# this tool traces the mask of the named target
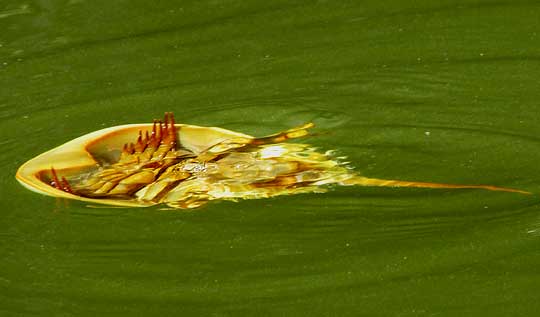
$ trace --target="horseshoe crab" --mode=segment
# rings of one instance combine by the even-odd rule
[[[265,137],[256,137],[215,127],[205,127],[183,124],[176,124],[172,113],[166,113],[164,119],[150,124],[132,124],[112,127],[87,134],[31,159],[19,168],[16,177],[20,183],[31,190],[47,195],[109,205],[142,207],[163,204],[176,208],[195,208],[215,199],[230,200],[266,198],[275,196],[302,193],[324,192],[326,184],[376,186],[442,188],[460,188],[481,189],[529,194],[522,190],[484,185],[460,185],[376,179],[360,176],[334,158],[331,151],[322,153],[306,143],[286,143],[287,140],[309,136],[308,130],[315,125],[310,123]]]

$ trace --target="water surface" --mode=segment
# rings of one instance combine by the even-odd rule
[[[194,212],[163,211],[158,208],[139,209],[91,208],[82,203],[60,201],[32,193],[15,182],[15,169],[29,158],[83,134],[108,126],[147,121],[173,110],[179,122],[218,126],[260,136],[313,120],[322,134],[309,141],[324,149],[337,149],[364,175],[381,178],[468,184],[490,184],[540,192],[540,93],[539,4],[534,1],[270,1],[114,1],[4,1],[0,4],[0,126],[2,131],[0,161],[1,223],[0,314],[8,316],[59,315],[204,315],[477,316],[531,316],[540,310],[537,298],[540,237],[539,197],[487,191],[374,188],[334,188],[330,193],[292,196],[236,203],[219,201]]]

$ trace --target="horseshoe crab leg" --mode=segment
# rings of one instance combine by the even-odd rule
[[[66,178],[63,175],[60,180],[55,169],[51,167],[50,171],[52,176],[51,185],[57,189],[61,190],[68,193],[73,194],[73,191]]]
[[[285,131],[262,137],[256,138],[248,138],[238,137],[224,140],[210,147],[198,155],[197,159],[201,161],[209,161],[221,154],[247,146],[256,146],[268,144],[281,143],[291,139],[303,137],[309,135],[309,131],[307,129],[314,127],[314,124],[310,122],[294,128]]]

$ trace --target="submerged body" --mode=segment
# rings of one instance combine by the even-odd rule
[[[175,124],[172,114],[166,113],[164,121],[154,121],[154,125],[140,125],[115,127],[89,134],[43,154],[24,164],[17,173],[17,179],[26,187],[44,194],[98,203],[127,206],[147,206],[163,204],[176,208],[195,208],[215,199],[228,200],[266,198],[281,195],[326,191],[326,184],[377,186],[440,188],[478,188],[490,190],[524,193],[528,192],[507,188],[479,185],[459,185],[374,179],[360,176],[334,158],[330,151],[322,154],[309,145],[284,141],[307,136],[311,123],[269,136],[258,138],[218,128],[192,126]]]

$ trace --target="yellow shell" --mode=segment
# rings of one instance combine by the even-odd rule
[[[175,124],[172,113],[166,113],[164,121],[156,121],[152,124],[128,124],[104,129],[87,134],[44,153],[28,161],[18,169],[16,177],[21,184],[33,191],[46,195],[108,205],[142,207],[164,203],[175,208],[194,208],[216,199],[229,200],[265,198],[280,195],[315,192],[324,192],[327,184],[435,188],[477,188],[510,192],[529,193],[514,189],[481,185],[459,185],[375,179],[359,176],[333,158],[330,152],[320,153],[307,144],[289,143],[285,141],[306,136],[312,123],[260,138],[216,127],[205,127],[183,124]]]
[[[55,169],[58,173],[67,177],[81,172],[86,169],[98,166],[102,160],[107,160],[107,155],[121,150],[123,145],[133,141],[140,130],[146,131],[152,129],[152,124],[129,124],[107,128],[90,133],[75,139],[37,156],[23,164],[17,171],[16,178],[22,185],[31,190],[49,196],[74,199],[95,203],[123,206],[145,206],[154,204],[122,199],[96,199],[83,197],[69,193],[50,185],[46,180],[51,179],[51,168]],[[231,138],[252,139],[252,136],[215,127],[205,127],[183,124],[176,124],[179,143],[184,147],[191,150],[195,153],[200,153],[211,145],[214,145]]]

